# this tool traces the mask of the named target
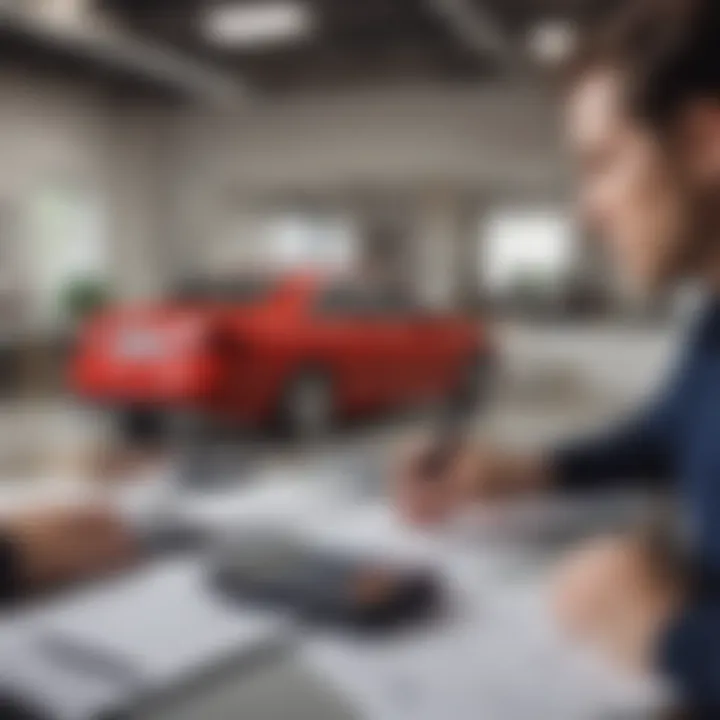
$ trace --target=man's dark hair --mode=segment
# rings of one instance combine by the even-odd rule
[[[568,68],[570,80],[575,80],[594,69],[616,69],[622,75],[630,109],[642,119],[661,129],[670,125],[687,102],[694,99],[710,99],[720,101],[720,0],[625,0],[617,11],[597,22],[585,33]]]

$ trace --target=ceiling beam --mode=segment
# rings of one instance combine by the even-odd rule
[[[5,6],[0,5],[0,29],[28,39],[53,51],[79,57],[100,66],[143,79],[162,87],[198,100],[224,103],[233,101],[243,94],[245,88],[239,80],[207,63],[197,60],[174,49],[101,28],[74,26],[59,26]]]
[[[427,0],[435,13],[442,18],[456,38],[472,51],[487,60],[488,56],[500,62],[504,67],[513,68],[521,64],[522,56],[507,32],[500,25],[484,5],[474,3],[470,0]]]

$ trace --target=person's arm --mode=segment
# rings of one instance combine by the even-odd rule
[[[675,444],[681,428],[682,406],[693,390],[697,358],[704,353],[708,341],[714,342],[716,330],[716,311],[712,309],[701,314],[688,335],[682,351],[665,387],[646,409],[608,433],[595,438],[568,443],[552,450],[543,460],[551,482],[566,490],[582,490],[631,486],[658,489],[669,485],[675,477]]]
[[[659,663],[662,671],[674,685],[683,703],[705,716],[715,718],[720,717],[720,604],[705,601],[690,604],[676,617],[662,637],[659,648]]]
[[[669,484],[674,477],[673,428],[677,398],[672,391],[652,408],[600,437],[572,442],[552,451],[547,461],[548,469],[554,485],[564,490],[587,490],[627,486],[659,488]]]
[[[560,627],[570,639],[603,655],[620,671],[635,676],[661,676],[676,693],[680,706],[690,711],[688,717],[715,720],[720,717],[720,607],[714,573],[709,574],[696,566],[677,527],[667,525],[667,518],[629,534],[614,535],[590,541],[565,559],[556,574],[552,604]]]
[[[483,461],[474,463],[480,468],[475,473],[474,485],[483,498],[506,495],[511,496],[551,490],[570,491],[583,491],[638,488],[663,489],[671,484],[675,476],[675,446],[680,428],[682,405],[692,384],[695,341],[689,345],[684,358],[663,391],[643,410],[604,433],[586,438],[575,439],[543,452],[526,455],[511,453],[489,453],[485,450],[479,453]]]
[[[481,446],[467,441],[440,471],[428,478],[427,457],[435,448],[431,440],[423,439],[410,446],[402,456],[395,474],[395,500],[402,515],[413,523],[424,524],[436,522],[471,504],[536,494],[551,491],[589,491],[601,489],[640,487],[663,488],[673,477],[672,426],[674,414],[674,402],[665,399],[658,407],[604,436],[570,443],[547,452],[519,453],[491,446]]]
[[[428,474],[428,459],[437,452],[437,443],[431,438],[423,438],[408,446],[402,454],[393,478],[395,499],[402,515],[411,522],[424,524],[438,521],[470,504],[556,490],[569,491],[640,487],[663,488],[671,483],[675,474],[675,444],[681,430],[682,406],[693,385],[695,356],[702,343],[702,333],[697,333],[686,346],[685,356],[660,397],[645,411],[602,436],[573,442],[541,452],[520,453],[488,445],[479,445],[471,440],[459,443],[458,450],[439,468]]]
[[[19,554],[11,536],[0,531],[0,604],[4,604],[14,599],[18,596],[21,585],[21,574]]]
[[[0,604],[5,604],[33,591],[42,591],[71,582],[89,579],[125,565],[136,557],[137,549],[129,531],[112,511],[90,504],[61,507],[12,514],[0,521]]]

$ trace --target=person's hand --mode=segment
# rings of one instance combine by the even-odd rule
[[[420,438],[409,444],[402,453],[393,476],[395,501],[402,516],[415,524],[430,524],[440,521],[473,502],[489,502],[539,489],[547,482],[541,460],[526,458],[471,443],[459,443],[444,452],[440,463],[435,455],[438,449],[430,438]]]
[[[561,627],[569,637],[600,652],[620,667],[638,674],[647,673],[652,667],[656,648],[662,633],[683,602],[683,580],[668,569],[661,558],[651,551],[639,537],[613,537],[594,542],[578,550],[562,565],[555,585],[554,608]]]
[[[0,521],[0,531],[11,543],[17,554],[18,566],[23,586],[29,590],[45,589],[51,586],[88,579],[119,568],[131,562],[136,553],[132,537],[117,516],[110,511],[94,505],[66,506],[17,514]]]

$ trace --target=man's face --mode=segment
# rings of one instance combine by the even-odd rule
[[[578,158],[580,173],[580,204],[582,215],[589,228],[607,247],[622,276],[642,291],[650,291],[668,284],[686,274],[694,248],[692,188],[682,178],[687,177],[670,158],[672,154],[662,147],[658,137],[624,111],[619,79],[613,72],[599,71],[584,78],[572,92],[568,102],[568,130],[573,149]]]

